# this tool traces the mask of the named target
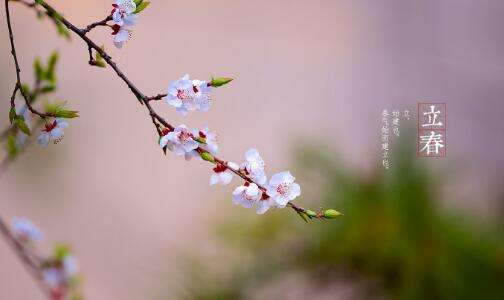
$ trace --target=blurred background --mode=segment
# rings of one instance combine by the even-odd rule
[[[504,259],[503,227],[504,204],[503,173],[504,114],[504,69],[503,2],[498,0],[354,1],[205,1],[154,1],[140,16],[131,41],[120,51],[113,48],[109,30],[100,28],[90,34],[105,47],[132,81],[149,96],[165,91],[169,82],[188,72],[192,77],[229,76],[237,80],[215,91],[213,108],[205,114],[194,112],[184,119],[162,102],[155,104],[172,124],[184,123],[192,127],[208,126],[220,133],[221,157],[240,162],[247,148],[257,147],[266,161],[268,174],[290,169],[304,190],[299,203],[312,207],[333,207],[346,215],[330,222],[306,224],[289,210],[273,211],[262,217],[231,203],[232,187],[208,187],[210,168],[199,161],[187,162],[171,154],[164,156],[158,149],[156,135],[146,114],[126,88],[109,70],[88,67],[87,49],[77,38],[67,41],[58,37],[50,21],[37,21],[34,12],[13,3],[12,16],[23,81],[33,83],[32,64],[35,57],[47,58],[54,49],[60,52],[57,99],[67,101],[70,108],[79,110],[81,117],[71,121],[63,141],[46,149],[31,147],[14,162],[0,179],[0,206],[2,217],[27,216],[43,229],[46,238],[42,247],[48,249],[53,242],[68,242],[76,252],[84,278],[83,287],[86,299],[359,299],[504,299]],[[390,170],[381,167],[381,112],[384,108],[416,111],[417,102],[447,102],[447,158],[416,158],[416,120],[401,122],[401,136],[394,141]],[[0,299],[44,299],[37,286],[4,241],[0,243]],[[103,18],[110,10],[111,1],[52,1],[48,1],[80,27]],[[6,26],[0,26],[0,89],[4,105],[0,106],[0,126],[7,127],[8,103],[15,79]],[[0,16],[5,24],[5,11]]]

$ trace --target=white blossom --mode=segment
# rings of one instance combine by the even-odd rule
[[[269,208],[274,206],[274,203],[273,203],[271,198],[266,198],[268,199],[260,199],[256,204],[256,210],[257,214],[263,214],[269,210]]]
[[[196,110],[201,111],[207,111],[211,105],[211,101],[210,94],[211,90],[206,81],[196,80],[190,80],[188,73],[182,77],[170,83],[167,94],[166,100],[167,104],[175,107],[178,113],[184,116],[188,115],[188,111],[192,111]]]
[[[212,87],[208,85],[206,81],[196,80],[192,81],[195,93],[195,99],[196,109],[203,112],[208,111],[210,108],[212,103],[210,93],[212,89]]]
[[[189,79],[189,75],[187,74],[177,80],[172,82],[171,82],[169,86],[166,100],[167,104],[168,104],[176,108],[177,112],[183,116],[187,115],[188,111],[196,109],[195,98],[195,93],[192,81]]]
[[[218,150],[218,136],[215,132],[210,131],[208,126],[205,126],[204,128],[200,130],[194,129],[192,132],[194,137],[199,137],[205,140],[205,143],[200,147],[202,148],[210,153],[214,155],[217,154]]]
[[[67,285],[71,280],[78,272],[78,268],[77,261],[74,256],[70,255],[66,255],[61,262],[61,264],[57,266],[45,268],[42,272],[42,277],[45,283],[52,288],[57,288],[63,285]]]
[[[116,0],[116,4],[113,4],[112,17],[114,23],[120,26],[133,26],[136,21],[137,15],[134,13],[136,9],[136,3],[132,0]]]
[[[267,179],[264,169],[265,165],[264,161],[257,150],[252,148],[246,151],[245,156],[246,161],[240,165],[242,170],[259,184],[263,184],[266,183]]]
[[[257,201],[261,199],[262,193],[259,188],[255,183],[245,183],[245,184],[236,188],[233,192],[233,202],[238,205],[240,205],[246,208],[251,208],[255,203]]]
[[[193,138],[192,134],[185,125],[179,125],[172,131],[168,133],[160,139],[159,145],[163,148],[166,146],[169,150],[173,151],[180,156],[184,155],[187,160],[197,155],[196,149],[198,148],[199,144]]]
[[[273,200],[277,207],[285,207],[289,201],[293,200],[301,194],[301,189],[299,184],[295,183],[295,177],[293,177],[289,171],[285,171],[276,174],[272,176],[269,182],[267,193]]]
[[[113,42],[116,47],[116,48],[120,49],[123,47],[124,43],[128,41],[131,37],[132,35],[132,31],[126,26],[124,26],[114,25],[112,35],[114,36],[113,38]]]
[[[211,176],[210,181],[210,185],[214,185],[218,183],[221,185],[226,185],[230,183],[232,181],[233,177],[233,173],[224,166],[220,165],[216,166],[218,167],[213,168],[214,173]]]
[[[53,122],[45,124],[45,127],[40,134],[37,139],[37,143],[43,146],[47,146],[51,140],[55,143],[59,142],[63,137],[64,134],[63,129],[69,126],[68,125],[68,124],[64,119],[58,118],[53,121]]]
[[[42,239],[42,235],[39,229],[29,220],[25,218],[13,218],[12,223],[12,232],[15,238],[24,241],[38,241]]]

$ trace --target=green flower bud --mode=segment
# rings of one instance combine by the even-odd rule
[[[209,153],[208,152],[204,152],[200,154],[201,158],[206,161],[214,163],[215,161],[214,157]]]
[[[324,211],[324,217],[327,219],[333,219],[343,214],[333,209],[329,209]]]
[[[307,214],[310,218],[314,218],[318,216],[317,215],[316,212],[315,212],[311,210],[307,210],[306,212],[306,216]]]
[[[216,78],[212,78],[210,85],[213,87],[219,87],[224,85],[232,81],[234,79],[230,78],[223,77],[220,77]]]
[[[198,137],[200,136],[192,138],[199,143],[204,144],[206,144],[206,139],[202,137]]]

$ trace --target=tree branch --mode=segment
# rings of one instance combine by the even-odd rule
[[[39,4],[47,11],[48,15],[54,15],[58,16],[58,20],[68,29],[73,32],[83,40],[87,45],[89,49],[93,49],[100,54],[108,65],[114,70],[116,74],[128,87],[140,103],[146,107],[158,134],[160,134],[159,123],[171,131],[175,128],[169,123],[154,110],[150,103],[151,100],[159,100],[166,96],[166,94],[159,94],[152,97],[148,97],[143,94],[121,70],[108,53],[88,37],[87,38],[85,30],[81,30],[64,17],[57,13],[55,9],[44,1],[40,1]],[[216,163],[220,164],[247,182],[254,183],[265,193],[267,189],[264,186],[256,182],[249,176],[241,172],[228,167],[225,160],[214,157]],[[287,206],[298,212],[306,213],[307,210],[291,202],[289,202]],[[35,7],[24,1],[15,0],[26,5],[29,7]],[[199,147],[196,151],[200,153],[205,152],[203,148]],[[318,214],[316,218],[324,218]],[[104,20],[93,24],[104,22],[106,19]]]

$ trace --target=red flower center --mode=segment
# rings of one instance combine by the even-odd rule
[[[57,127],[57,121],[55,120],[51,123],[46,123],[45,125],[45,129],[42,131],[49,132],[53,130],[53,129]]]

